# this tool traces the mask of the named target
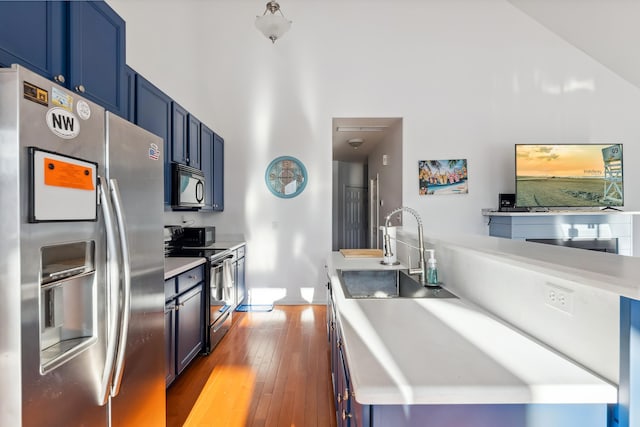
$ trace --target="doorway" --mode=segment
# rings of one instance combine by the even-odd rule
[[[340,249],[381,248],[379,227],[387,212],[402,204],[402,118],[334,118],[332,122],[333,130],[332,152],[333,162],[332,250],[336,251]]]

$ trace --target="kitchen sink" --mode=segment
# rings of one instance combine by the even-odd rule
[[[431,287],[427,287],[421,284],[417,276],[409,275],[407,270],[337,270],[338,275],[345,297],[352,299],[376,299],[399,298],[456,298],[458,297],[440,286]]]

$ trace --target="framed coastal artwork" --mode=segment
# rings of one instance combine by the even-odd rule
[[[467,159],[457,159],[455,160],[423,160],[419,161],[419,195],[425,195],[468,194]]]

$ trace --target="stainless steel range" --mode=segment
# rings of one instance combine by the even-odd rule
[[[226,333],[231,326],[232,314],[235,309],[236,299],[236,288],[233,267],[236,258],[233,250],[208,247],[194,247],[184,246],[181,240],[183,233],[182,227],[176,226],[167,226],[165,230],[165,245],[165,255],[171,257],[198,257],[207,259],[207,275],[206,279],[209,285],[205,290],[205,297],[208,302],[208,308],[205,312],[206,329],[205,346],[203,350],[208,355]]]

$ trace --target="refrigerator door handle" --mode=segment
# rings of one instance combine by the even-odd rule
[[[116,233],[114,225],[113,208],[110,200],[106,182],[102,177],[99,177],[98,182],[101,203],[101,207],[104,218],[107,244],[108,266],[109,270],[107,276],[106,290],[107,298],[106,305],[107,309],[107,344],[104,369],[102,376],[99,399],[99,405],[105,405],[109,400],[115,362],[117,340],[118,336],[119,286],[116,285],[120,275],[119,266],[120,262],[119,257]]]
[[[112,381],[111,392],[112,397],[117,396],[119,392],[124,369],[124,362],[130,318],[131,281],[130,258],[129,246],[127,237],[126,226],[120,193],[117,180],[110,178],[110,187],[113,204],[118,227],[121,254],[122,258],[122,270],[123,284],[120,326],[120,333],[118,339],[115,369]]]

